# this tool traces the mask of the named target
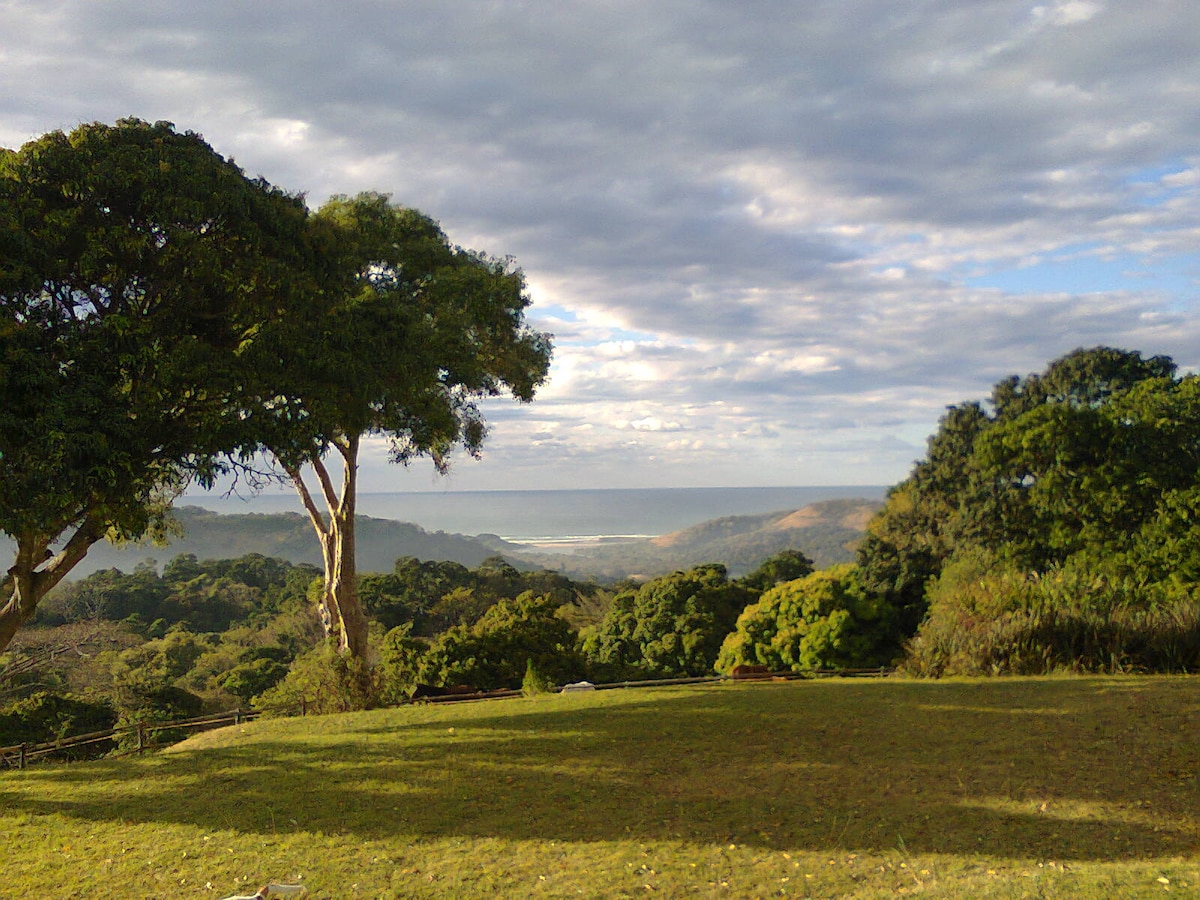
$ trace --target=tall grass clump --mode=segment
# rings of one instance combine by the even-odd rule
[[[913,674],[937,677],[945,675],[1030,675],[1064,671],[1103,673],[1140,672],[1200,672],[1200,597],[1193,586],[1163,582],[1141,583],[1129,577],[1101,575],[1082,567],[1059,567],[1044,573],[1025,573],[988,565],[980,554],[956,561],[930,586],[930,613],[909,645],[904,669]]]

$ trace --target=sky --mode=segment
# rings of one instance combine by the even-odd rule
[[[948,0],[485,2],[206,0],[0,0],[0,145],[14,148],[47,131],[132,116],[201,133],[218,152],[317,207],[332,195],[373,190],[434,216],[457,244],[516,260],[529,279],[531,325],[556,336],[551,377],[532,404],[490,400],[484,407],[491,429],[482,460],[459,459],[443,479],[426,463],[391,467],[377,442],[363,454],[361,491],[891,484],[906,477],[948,404],[983,398],[1000,378],[1037,371],[1074,348],[1104,345],[1173,357],[1185,370],[1200,367],[1200,5],[1191,0]]]

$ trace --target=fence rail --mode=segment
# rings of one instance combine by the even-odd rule
[[[240,709],[188,719],[163,722],[142,722],[117,728],[80,735],[49,742],[19,744],[0,748],[0,766],[11,768],[23,769],[29,763],[94,745],[110,744],[114,749],[123,737],[132,736],[135,743],[124,753],[139,753],[160,746],[156,738],[158,733],[168,730],[201,730],[239,724],[258,717],[259,713]]]
[[[122,737],[134,736],[133,746],[116,755],[136,754],[162,746],[156,739],[159,733],[170,730],[190,729],[199,730],[235,725],[258,718],[259,712],[238,709],[189,719],[165,722],[144,722],[44,743],[24,743],[0,748],[0,767],[24,769],[29,763],[89,746],[108,743],[115,749]],[[795,680],[832,677],[883,677],[893,673],[895,669],[881,667],[865,669],[821,669],[798,672],[757,672],[739,675],[721,675],[603,683],[589,685],[596,690],[605,690],[708,683]],[[503,699],[521,696],[521,690],[499,690],[483,692],[455,693],[423,698],[421,702],[439,703]],[[307,705],[303,701],[297,711],[302,715],[307,713]]]

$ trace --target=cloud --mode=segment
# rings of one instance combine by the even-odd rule
[[[456,242],[518,259],[528,274],[535,324],[557,335],[553,377],[533,405],[487,404],[494,425],[485,463],[459,479],[585,479],[590,483],[744,483],[772,479],[889,481],[904,474],[946,404],[981,395],[1005,374],[1034,371],[1074,347],[1101,343],[1175,355],[1184,366],[1200,366],[1194,310],[1200,216],[1200,103],[1200,6],[1175,0],[1151,4],[1084,2],[822,0],[797,6],[758,0],[567,5],[538,2],[462,6],[367,0],[310,2],[16,0],[0,6],[0,141],[9,147],[48,129],[133,114],[197,130],[246,169],[320,203],[331,194],[380,189],[439,218]]]

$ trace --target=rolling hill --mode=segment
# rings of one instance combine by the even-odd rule
[[[855,545],[879,502],[859,499],[825,501],[798,509],[760,515],[722,517],[651,539],[624,540],[555,551],[505,541],[494,535],[471,536],[426,530],[414,524],[364,516],[358,518],[358,567],[360,572],[391,571],[398,556],[455,561],[472,568],[490,556],[501,555],[520,568],[553,568],[575,578],[621,579],[628,577],[650,577],[705,562],[723,562],[734,576],[748,572],[766,558],[785,549],[800,549],[821,568],[852,559]],[[117,547],[98,543],[71,576],[78,579],[100,569],[117,568],[128,572],[147,559],[163,562],[183,553],[202,559],[234,558],[253,553],[319,566],[320,550],[305,516],[294,513],[223,514],[184,505],[173,511],[183,533],[164,547],[145,543]]]

